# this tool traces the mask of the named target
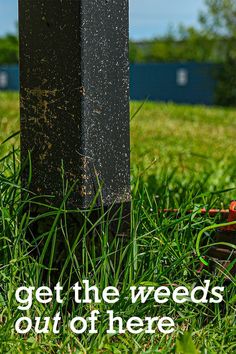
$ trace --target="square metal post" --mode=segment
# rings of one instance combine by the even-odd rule
[[[70,200],[71,207],[87,208],[91,205],[100,185],[102,198],[97,200],[97,207],[102,203],[108,207],[113,204],[130,202],[130,148],[129,125],[129,72],[128,49],[128,0],[19,0],[20,65],[21,141],[22,163],[26,160],[30,150],[32,165],[32,178],[30,190],[39,195],[56,195],[55,204],[62,198],[62,188],[61,167],[63,162],[64,177],[71,185],[78,180]],[[26,168],[22,178],[24,186],[28,178],[28,168]]]

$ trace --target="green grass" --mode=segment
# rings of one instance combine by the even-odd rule
[[[18,94],[14,93],[6,93],[0,92],[0,143],[12,134],[20,129],[19,114],[19,101]],[[15,139],[10,143],[15,144],[19,143],[19,140]]]
[[[132,175],[132,227],[130,239],[125,241],[119,238],[110,239],[107,230],[107,214],[103,215],[97,222],[92,221],[90,215],[77,210],[71,214],[66,208],[66,195],[61,207],[41,214],[40,218],[28,214],[25,205],[34,203],[26,193],[20,201],[18,151],[3,159],[12,149],[12,144],[19,145],[17,136],[1,145],[0,188],[0,245],[1,249],[0,268],[0,352],[5,353],[161,353],[232,353],[236,351],[235,324],[235,304],[236,300],[235,281],[232,277],[224,295],[224,304],[214,305],[186,303],[181,305],[175,304],[172,300],[165,304],[157,305],[152,298],[145,304],[130,304],[128,291],[130,286],[151,283],[157,286],[168,284],[172,290],[176,284],[190,288],[210,278],[212,286],[223,284],[226,278],[222,271],[213,276],[206,268],[200,275],[197,271],[200,262],[196,256],[196,242],[198,231],[216,221],[206,216],[188,215],[184,212],[189,208],[212,207],[226,207],[231,199],[235,198],[236,157],[235,151],[236,111],[231,109],[212,108],[146,103],[131,121]],[[47,285],[56,275],[64,286],[64,304],[51,306],[34,303],[30,311],[30,317],[41,316],[52,316],[59,311],[64,319],[60,334],[35,335],[33,331],[27,336],[17,335],[13,329],[15,320],[23,314],[18,310],[14,295],[16,288],[22,285],[41,286],[43,280]],[[74,280],[88,279],[101,289],[109,285],[119,287],[121,295],[120,301],[113,305],[99,304],[95,307],[103,314],[99,323],[99,335],[73,335],[66,325],[69,319],[76,316],[87,316],[93,308],[89,305],[80,306],[72,303],[70,287]],[[163,316],[168,315],[175,319],[177,328],[174,334],[166,336],[157,333],[153,335],[142,334],[136,335],[127,334],[110,336],[106,334],[107,320],[106,311],[111,309],[126,320],[130,317]],[[18,99],[17,94],[0,94],[0,141],[5,140],[9,134],[19,129]],[[183,212],[178,220],[172,215],[166,216],[157,212],[162,207],[179,207]],[[77,218],[81,218],[81,213],[87,217],[81,229],[73,226]],[[131,116],[137,111],[140,103],[131,103]],[[35,245],[40,252],[40,261],[35,256]],[[57,273],[53,267],[59,263],[60,269]],[[60,262],[61,250],[65,258]],[[211,242],[209,234],[205,239]],[[206,248],[201,248],[203,255]]]
[[[149,191],[155,193],[156,189],[163,188],[163,180],[164,174],[168,180],[168,188],[171,193],[171,204],[182,204],[184,200],[182,193],[187,185],[188,189],[186,193],[191,189],[197,192],[212,192],[235,187],[236,167],[235,141],[236,127],[236,111],[232,109],[214,108],[208,108],[201,106],[179,106],[172,104],[164,104],[146,103],[142,110],[132,121],[132,159],[134,172],[141,174],[148,183]],[[231,193],[223,196],[220,201],[228,203],[228,199],[234,197]],[[137,111],[140,103],[136,103],[131,106],[131,113]]]

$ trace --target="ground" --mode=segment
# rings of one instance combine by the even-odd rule
[[[68,212],[65,208],[52,210],[40,217],[50,225],[37,228],[37,238],[34,238],[36,218],[28,215],[22,204],[30,201],[27,195],[20,201],[19,178],[19,135],[15,136],[0,146],[0,209],[1,213],[0,226],[1,263],[0,268],[1,299],[0,318],[0,352],[7,353],[45,353],[155,353],[232,353],[236,351],[235,327],[235,280],[232,276],[224,292],[224,301],[220,304],[195,304],[191,302],[176,304],[171,300],[159,306],[152,298],[144,304],[129,302],[129,286],[155,286],[167,285],[173,290],[178,284],[191,288],[207,279],[211,280],[211,287],[225,285],[225,274],[219,271],[214,275],[206,268],[199,275],[200,262],[196,254],[196,242],[199,231],[215,222],[211,217],[198,215],[199,208],[227,207],[230,200],[235,198],[236,157],[235,148],[236,122],[236,110],[198,106],[184,106],[171,104],[141,103],[131,103],[131,157],[133,208],[131,237],[126,243],[117,238],[109,242],[105,228],[95,243],[101,245],[99,253],[92,240],[87,245],[87,239],[96,225],[89,222],[70,239],[71,229],[67,222]],[[152,335],[143,333],[138,334],[106,335],[107,317],[105,312],[112,308],[103,304],[96,306],[103,317],[98,326],[99,335],[74,335],[67,328],[68,319],[79,315],[87,317],[91,310],[91,306],[74,306],[70,300],[70,282],[72,278],[89,279],[100,289],[110,285],[116,286],[121,292],[120,301],[112,306],[116,315],[127,319],[133,315],[143,319],[147,316],[171,316],[176,322],[176,331],[167,337],[157,332]],[[65,289],[65,304],[49,306],[34,303],[27,315],[33,318],[37,316],[53,316],[57,311],[62,314],[64,324],[59,335],[50,334],[34,335],[33,331],[24,336],[16,335],[12,329],[16,320],[22,315],[14,298],[15,289],[23,284],[40,286],[47,273],[47,282],[52,278],[57,236],[61,238],[67,255],[62,264],[58,276]],[[14,93],[0,93],[0,143],[19,130],[18,95]],[[174,215],[164,215],[158,210],[165,207],[181,208],[181,217],[176,219]],[[39,257],[36,261],[34,249],[43,242]],[[210,242],[210,233],[205,233],[204,242]],[[185,212],[189,209],[196,211],[191,216]],[[78,257],[79,243],[84,244]],[[206,246],[199,250],[204,254]],[[49,265],[46,273],[45,262]],[[29,229],[32,239],[28,239]]]

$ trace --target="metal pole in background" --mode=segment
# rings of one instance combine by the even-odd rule
[[[71,207],[89,208],[100,186],[102,187],[101,198],[97,200],[97,206],[102,204],[108,207],[114,204],[130,203],[130,148],[129,125],[129,72],[128,49],[128,0],[19,0],[20,66],[21,128],[21,143],[22,163],[28,158],[28,151],[31,151],[32,171],[30,190],[38,195],[56,195],[55,204],[62,196],[62,187],[61,168],[63,160],[64,177],[71,185],[78,180],[70,200]],[[26,168],[22,178],[25,186],[28,176],[28,169]]]

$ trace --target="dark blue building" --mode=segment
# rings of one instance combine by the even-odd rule
[[[219,69],[218,65],[206,63],[155,63],[151,64],[135,64],[131,65],[131,100],[148,100],[180,103],[193,104],[201,104],[210,105],[214,104],[214,96],[216,81],[216,74]]]
[[[3,91],[11,90],[15,91],[19,90],[19,72],[18,65],[3,65],[5,66],[0,66],[0,90],[5,90]]]
[[[218,65],[207,63],[155,63],[151,64],[132,64],[130,78],[131,81],[130,94],[132,100],[148,100],[180,103],[193,104],[201,104],[210,105],[214,104],[214,96],[216,81],[216,74],[219,69]],[[19,90],[19,70],[17,65],[11,66],[0,66],[0,90]]]

